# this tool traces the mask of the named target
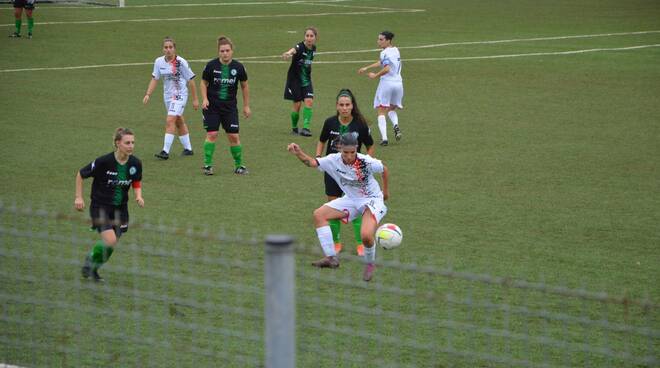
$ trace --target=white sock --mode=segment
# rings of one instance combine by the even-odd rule
[[[378,125],[382,140],[387,140],[387,132],[386,117],[383,115],[379,115],[378,118]]]
[[[396,111],[393,110],[388,112],[388,116],[394,127],[398,125],[398,115]]]
[[[164,138],[164,142],[163,151],[169,153],[175,136],[172,134],[166,133]]]
[[[316,229],[317,235],[324,253],[327,256],[336,256],[335,248],[334,247],[334,243],[330,226],[326,225]]]
[[[374,245],[370,248],[368,248],[365,244],[364,251],[364,259],[367,264],[374,263],[375,263],[376,255],[376,246]]]
[[[190,138],[189,134],[185,134],[187,135],[179,136],[179,139],[185,150],[192,150],[191,141],[190,143]]]

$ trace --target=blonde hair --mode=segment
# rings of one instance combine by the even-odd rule
[[[230,45],[230,46],[233,51],[233,44],[231,40],[227,37],[223,35],[222,35],[218,37],[217,41],[218,49],[223,45]]]
[[[117,148],[117,142],[122,140],[124,136],[129,135],[134,135],[133,131],[129,128],[126,128],[120,127],[115,130],[113,144],[114,142],[114,147]]]

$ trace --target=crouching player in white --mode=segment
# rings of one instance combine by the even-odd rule
[[[313,167],[328,174],[337,182],[345,195],[326,203],[314,211],[313,216],[318,237],[325,256],[312,264],[317,267],[337,268],[340,264],[335,251],[329,220],[338,219],[348,222],[362,215],[361,235],[364,251],[365,269],[362,277],[366,282],[371,280],[375,269],[376,249],[374,235],[379,223],[388,211],[383,201],[388,199],[388,169],[381,161],[368,155],[357,153],[358,143],[357,136],[353,133],[345,133],[339,137],[339,152],[318,158],[313,158],[303,152],[297,144],[293,143],[288,145],[288,151],[298,157],[306,166]],[[382,173],[382,190],[372,174]]]
[[[157,85],[158,80],[162,78],[164,82],[164,101],[167,113],[164,142],[162,150],[154,156],[167,161],[175,135],[178,129],[179,139],[184,148],[182,155],[187,156],[193,155],[190,139],[189,130],[184,120],[183,114],[188,98],[188,88],[192,95],[193,109],[198,110],[199,103],[193,79],[195,75],[190,68],[187,61],[176,54],[175,40],[167,36],[163,41],[163,55],[155,60],[152,77],[143,100],[145,106],[149,101],[150,97]]]
[[[401,72],[402,66],[400,55],[398,48],[392,45],[393,33],[388,31],[384,31],[379,34],[377,43],[379,47],[383,49],[380,54],[380,61],[358,69],[358,73],[362,74],[366,72],[371,68],[382,67],[380,71],[376,72],[369,72],[368,75],[370,79],[380,78],[374,100],[374,107],[378,113],[378,125],[382,140],[380,146],[388,146],[386,113],[392,123],[395,136],[397,141],[401,139],[402,135],[398,122],[397,108],[402,109],[403,87]]]

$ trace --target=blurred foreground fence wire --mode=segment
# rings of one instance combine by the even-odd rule
[[[71,215],[2,204],[0,210],[0,363],[29,367],[141,366],[150,367],[416,367],[659,367],[660,339],[658,305],[652,301],[521,280],[390,261],[387,253],[379,250],[379,264],[373,282],[361,282],[361,258],[342,254],[342,268],[317,270],[308,264],[319,256],[316,244],[290,244],[286,237],[271,237],[265,252],[263,236],[240,237],[202,227],[186,227],[171,223],[134,223],[121,240],[113,257],[100,271],[107,281],[98,283],[82,279],[80,272],[83,258],[98,237],[82,214]]]

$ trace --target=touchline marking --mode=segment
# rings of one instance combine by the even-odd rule
[[[598,48],[578,50],[513,54],[492,55],[482,56],[452,57],[430,58],[416,58],[404,59],[402,60],[408,62],[419,61],[441,61],[464,60],[476,60],[523,57],[567,55],[611,51],[625,51],[649,48],[660,47],[660,44],[650,44],[648,45],[641,45],[613,48]],[[0,70],[0,73],[5,73],[31,71],[77,70],[82,69],[91,69],[111,67],[140,66],[153,65],[153,62],[142,62],[138,63],[105,64],[80,66],[58,67],[44,67],[34,68],[8,69]],[[367,63],[374,60],[353,60],[331,61],[315,61],[314,64],[338,64]],[[288,61],[250,60],[243,63],[262,64],[288,64]],[[190,62],[200,63],[207,62],[208,59],[200,59],[196,60],[187,60]],[[247,57],[240,60],[248,59]]]
[[[306,1],[298,0],[296,1],[250,2],[248,3],[203,3],[181,4],[161,4],[139,5],[127,5],[123,8],[145,8],[168,7],[183,7],[216,6],[231,6],[254,5],[291,5],[295,4],[310,5],[321,5],[324,3],[334,3],[352,1],[354,0],[308,0]],[[117,9],[116,7],[108,6],[91,5],[85,6],[45,6],[40,4],[40,9]],[[13,10],[13,7],[2,7],[0,10]]]
[[[193,17],[171,18],[156,18],[134,19],[117,19],[105,20],[83,21],[76,21],[66,22],[62,21],[48,22],[37,22],[36,25],[60,25],[83,24],[125,23],[163,22],[201,20],[237,20],[261,18],[307,17],[318,17],[327,16],[348,15],[352,16],[357,15],[365,15],[395,13],[406,13],[423,12],[426,10],[420,9],[381,9],[383,10],[347,12],[323,13],[299,14],[279,14],[257,15],[217,16],[219,17]],[[2,24],[0,26],[9,27],[14,27],[16,24]]]

